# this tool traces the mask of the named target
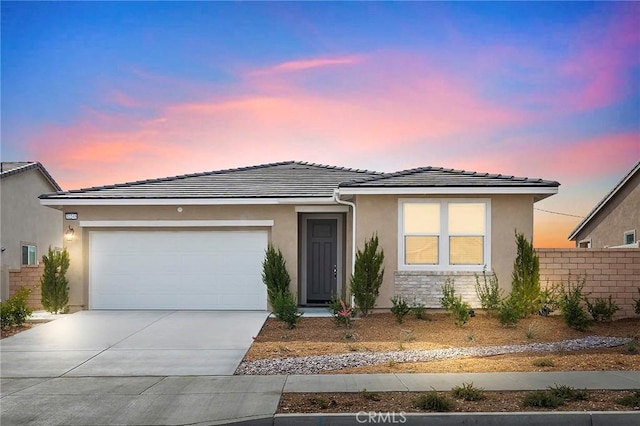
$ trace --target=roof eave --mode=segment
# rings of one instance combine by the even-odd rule
[[[558,186],[540,187],[487,187],[483,186],[473,187],[459,187],[441,186],[439,187],[340,187],[338,192],[342,195],[448,195],[452,194],[455,195],[462,194],[466,195],[495,194],[530,194],[538,196],[537,201],[558,193]]]
[[[325,197],[255,197],[233,198],[65,198],[61,197],[51,198],[40,198],[40,204],[44,206],[104,206],[108,205],[123,206],[147,206],[202,205],[268,205],[291,204],[336,204],[332,196]]]

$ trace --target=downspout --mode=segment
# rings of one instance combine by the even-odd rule
[[[351,268],[351,272],[350,277],[355,271],[356,247],[356,207],[355,203],[340,199],[339,188],[335,188],[333,195],[334,201],[340,204],[350,206],[352,209],[352,245]],[[355,306],[355,299],[352,293],[351,298],[351,306]]]

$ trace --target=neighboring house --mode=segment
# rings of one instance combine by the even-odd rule
[[[631,170],[594,208],[577,226],[569,236],[569,240],[576,242],[576,247],[589,248],[639,247],[640,235],[640,162],[638,162]]]
[[[533,237],[533,203],[558,192],[558,182],[427,167],[387,174],[300,162],[285,162],[83,189],[42,195],[41,204],[60,209],[75,220],[65,220],[64,228],[73,227],[76,239],[65,243],[72,259],[69,272],[71,309],[267,309],[266,289],[261,280],[262,263],[268,243],[282,250],[292,279],[291,288],[302,306],[324,305],[332,296],[349,297],[348,288],[355,248],[362,248],[366,239],[377,233],[385,258],[385,273],[377,307],[390,307],[393,294],[402,294],[413,303],[413,297],[431,307],[439,307],[440,287],[446,277],[454,277],[458,293],[475,300],[474,275],[485,268],[496,273],[503,286],[510,286],[512,266],[516,254],[514,230]]]
[[[38,162],[1,162],[0,167],[0,190],[1,263],[1,297],[4,301],[9,295],[9,270],[19,271],[23,268],[29,268],[38,266],[43,255],[47,253],[49,247],[62,248],[62,211],[42,206],[38,197],[44,192],[61,191],[60,187],[43,166]]]

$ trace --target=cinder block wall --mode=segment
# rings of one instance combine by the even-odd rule
[[[636,317],[634,310],[634,298],[639,300],[640,296],[637,289],[640,285],[640,249],[584,249],[573,248],[569,249],[536,249],[540,262],[540,279],[542,287],[556,283],[566,283],[569,278],[575,283],[577,276],[587,275],[584,290],[588,294],[589,299],[602,298],[607,299],[610,294],[620,308],[613,319]]]
[[[37,266],[25,266],[18,270],[9,270],[9,297],[13,296],[21,287],[32,289],[28,299],[28,307],[33,310],[42,310],[41,297],[40,280],[44,271],[44,264],[42,262]]]

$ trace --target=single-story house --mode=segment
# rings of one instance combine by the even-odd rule
[[[34,283],[39,282],[37,273],[28,273],[37,268],[43,255],[47,253],[49,247],[62,249],[62,214],[60,210],[48,208],[41,205],[38,198],[43,192],[61,191],[61,188],[40,162],[0,162],[0,171],[1,199],[0,206],[1,248],[0,297],[4,301],[10,294],[10,286],[10,271],[17,272],[24,270],[24,275],[34,275],[27,285],[32,288]],[[28,282],[20,280],[22,285]]]
[[[41,204],[65,211],[65,226],[74,229],[75,240],[65,243],[72,259],[69,273],[71,309],[267,309],[266,289],[261,280],[262,263],[268,243],[283,251],[292,280],[291,289],[302,306],[323,305],[334,295],[348,299],[348,283],[355,251],[375,233],[385,254],[385,273],[377,307],[388,308],[395,293],[432,307],[439,307],[440,287],[446,277],[453,277],[459,294],[471,301],[475,300],[474,275],[485,268],[496,273],[502,286],[510,287],[512,265],[515,257],[515,230],[531,238],[533,231],[533,203],[557,193],[559,182],[430,167],[384,173],[292,161],[45,194],[41,196]]]
[[[621,247],[634,248],[640,247],[640,162],[638,162],[592,210],[576,227],[569,236],[569,240],[574,241],[579,248],[617,248]]]

